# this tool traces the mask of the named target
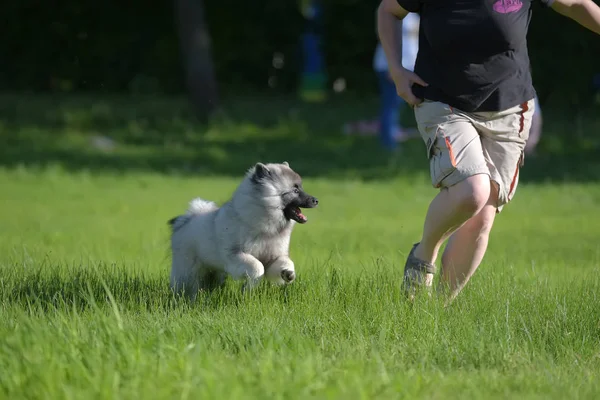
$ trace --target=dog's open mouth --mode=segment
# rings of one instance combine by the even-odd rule
[[[290,205],[284,209],[284,213],[287,219],[290,219],[302,224],[307,222],[307,218],[302,212],[300,208],[300,207]]]

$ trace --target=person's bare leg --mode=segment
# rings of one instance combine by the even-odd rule
[[[432,286],[436,260],[441,246],[451,233],[461,226],[470,218],[482,209],[490,196],[490,182],[488,174],[476,174],[454,185],[441,190],[431,203],[426,216],[422,238],[411,251],[407,258],[404,271],[404,286],[406,294],[413,298],[418,287],[423,285],[428,288]]]
[[[442,256],[442,278],[440,284],[441,290],[448,290],[448,302],[452,301],[467,283],[476,270],[479,266],[486,252],[490,233],[496,216],[496,206],[498,199],[498,190],[496,184],[491,184],[491,192],[488,201],[482,209],[451,235],[447,245]]]
[[[450,187],[442,189],[431,203],[426,216],[422,238],[414,252],[415,257],[430,263],[435,263],[439,250],[445,239],[470,218],[478,213],[487,202],[490,195],[490,183],[489,176],[485,174],[479,174],[470,177]]]

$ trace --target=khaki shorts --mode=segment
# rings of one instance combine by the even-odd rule
[[[500,112],[483,112],[467,113],[439,102],[425,101],[414,108],[415,116],[421,136],[425,142],[429,161],[432,185],[437,188],[450,187],[471,176],[478,174],[486,174],[498,185],[499,197],[497,206],[498,212],[513,198],[518,184],[519,170],[524,164],[524,148],[527,141],[535,107],[534,98],[522,104]]]

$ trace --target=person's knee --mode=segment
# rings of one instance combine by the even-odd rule
[[[469,215],[475,215],[488,203],[492,189],[489,176],[483,174],[479,174],[470,177],[450,188],[451,193],[458,209],[462,212]]]
[[[472,232],[470,233],[478,237],[478,238],[487,237],[491,231],[496,215],[496,205],[498,198],[498,188],[496,184],[488,180],[489,186],[489,190],[486,192],[482,190],[481,197],[487,192],[487,201],[473,202],[478,204],[471,204],[473,210],[483,202],[483,205],[477,211],[468,223],[464,225],[464,228]]]
[[[478,214],[473,217],[469,224],[465,224],[464,228],[470,230],[473,235],[480,238],[488,236],[492,229],[493,224],[495,220],[496,211],[494,207],[489,206],[483,208]]]

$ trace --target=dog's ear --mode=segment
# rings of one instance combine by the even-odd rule
[[[270,171],[267,167],[267,166],[260,162],[255,165],[254,179],[258,181],[267,177],[270,175]]]
[[[289,163],[286,161],[285,160],[282,164],[287,167],[289,167]]]

